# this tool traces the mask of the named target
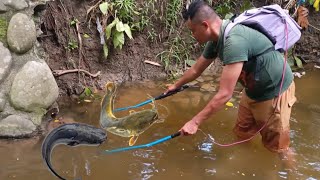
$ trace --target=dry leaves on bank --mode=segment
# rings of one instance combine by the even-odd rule
[[[297,16],[298,14],[298,23],[303,29],[307,29],[309,25],[309,22],[307,16],[308,18],[308,13],[309,13],[308,9],[302,6],[299,6]]]

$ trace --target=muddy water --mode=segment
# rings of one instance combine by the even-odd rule
[[[309,180],[320,179],[320,108],[319,85],[320,70],[312,70],[300,79],[296,79],[298,103],[294,106],[291,121],[291,127],[292,146],[296,154],[296,169],[290,169],[286,168],[276,154],[271,153],[262,146],[259,136],[255,137],[251,142],[230,147],[219,147],[213,144],[209,136],[213,137],[217,142],[224,143],[234,142],[235,138],[231,131],[236,117],[237,107],[237,94],[235,94],[234,102],[235,108],[226,107],[208,121],[201,126],[201,130],[196,135],[187,137],[179,137],[147,149],[141,149],[108,155],[103,155],[99,153],[106,149],[110,149],[127,146],[129,139],[116,136],[109,133],[107,142],[98,147],[79,147],[73,148],[62,145],[55,147],[52,156],[52,163],[54,168],[59,174],[68,179],[80,178],[87,179],[133,180],[148,179],[160,180],[169,179],[193,180],[198,179],[217,179],[221,180],[238,179],[256,179],[263,180],[286,179],[302,179]],[[188,120],[205,105],[208,99],[215,93],[201,92],[197,88],[190,89],[165,99],[157,101],[156,104],[160,112],[161,121],[153,125],[139,137],[137,144],[147,143],[176,132]],[[43,138],[38,138],[26,141],[1,141],[0,148],[0,179],[30,179],[34,180],[55,179],[43,163],[40,149]],[[68,118],[72,118],[76,121],[91,124],[98,126],[100,102],[98,100],[91,103],[79,103],[64,102],[59,115]],[[121,107],[138,103],[148,98],[148,95],[158,95],[164,91],[157,83],[147,83],[143,86],[123,86],[118,89],[118,95],[115,102],[115,107]],[[125,116],[127,112],[116,113],[117,116]],[[142,108],[151,108],[148,104]]]

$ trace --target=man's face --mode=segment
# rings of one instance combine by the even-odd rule
[[[206,23],[194,23],[189,19],[187,22],[187,26],[190,30],[191,31],[194,38],[201,44],[206,43],[208,40],[209,42],[209,37],[210,37],[208,32],[208,27]]]

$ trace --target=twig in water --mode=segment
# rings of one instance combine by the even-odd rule
[[[81,69],[73,69],[69,70],[53,70],[52,72],[54,76],[60,76],[68,73],[72,73],[83,72],[88,75],[94,78],[95,78],[101,74],[101,72],[99,71],[95,74],[93,74],[85,70]]]

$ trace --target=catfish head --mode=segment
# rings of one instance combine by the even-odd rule
[[[105,130],[100,128],[95,127],[90,125],[78,123],[74,123],[70,124],[65,124],[58,127],[51,131],[45,138],[42,145],[42,157],[50,171],[56,176],[61,179],[65,179],[53,170],[51,163],[51,153],[54,147],[59,144],[64,144],[69,146],[84,145],[99,145],[105,141],[107,136]]]

